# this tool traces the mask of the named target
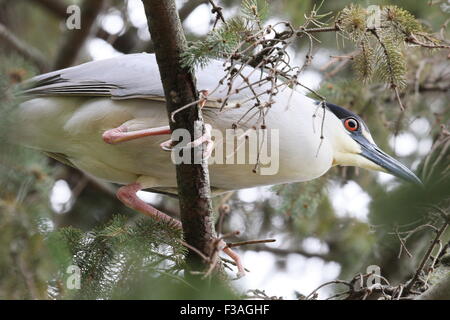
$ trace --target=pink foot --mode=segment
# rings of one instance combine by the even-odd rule
[[[116,128],[105,131],[102,135],[102,137],[103,141],[109,144],[113,144],[124,135],[124,132],[126,132],[126,128],[121,126]]]
[[[220,245],[224,246],[222,249],[224,253],[228,255],[235,263],[238,270],[238,272],[236,276],[236,279],[239,279],[245,276],[246,272],[241,260],[240,256],[230,248],[226,246],[226,244],[222,239]]]

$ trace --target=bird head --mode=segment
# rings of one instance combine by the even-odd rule
[[[333,113],[337,119],[333,128],[333,142],[334,156],[333,165],[354,166],[389,173],[400,178],[414,183],[421,184],[421,180],[409,169],[397,160],[387,154],[378,147],[374,141],[367,126],[359,116],[339,106],[333,104],[327,103],[327,109]]]

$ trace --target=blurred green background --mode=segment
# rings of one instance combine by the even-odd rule
[[[354,44],[337,40],[335,33],[317,33],[313,63],[303,75],[303,81],[315,88],[331,102],[346,107],[359,114],[367,123],[375,140],[382,149],[393,155],[425,178],[425,188],[408,185],[386,175],[353,168],[334,168],[322,178],[305,183],[238,191],[229,197],[230,213],[225,220],[223,233],[239,230],[241,235],[229,241],[252,239],[277,238],[276,244],[241,247],[237,248],[250,272],[247,277],[235,282],[189,284],[183,278],[182,248],[171,230],[140,217],[114,198],[115,186],[96,181],[37,152],[16,145],[7,140],[14,123],[12,112],[19,102],[15,97],[18,83],[53,66],[69,32],[64,26],[65,10],[69,4],[83,5],[83,1],[0,0],[0,23],[19,39],[40,52],[45,62],[44,67],[21,55],[0,35],[0,299],[144,298],[223,298],[242,297],[247,289],[264,289],[268,294],[290,298],[309,293],[323,282],[339,278],[348,280],[371,265],[380,265],[382,275],[395,284],[411,277],[433,233],[426,229],[409,238],[406,244],[413,257],[403,254],[398,258],[400,243],[395,232],[409,230],[425,223],[437,223],[429,207],[431,203],[447,210],[450,191],[448,134],[450,73],[449,50],[427,50],[416,47],[404,48],[407,67],[407,87],[400,93],[407,110],[401,112],[393,93],[384,85],[376,82],[364,83],[357,79],[351,61],[332,57],[350,55],[355,49]],[[104,5],[73,64],[128,53],[151,50],[144,13],[139,0],[119,1],[108,0]],[[409,11],[429,30],[448,38],[445,27],[450,18],[450,3],[443,1],[337,1],[325,0],[319,11],[323,13],[331,12],[330,23],[345,6],[354,3],[362,6],[394,4]],[[215,19],[205,1],[178,1],[188,40],[202,39],[211,28]],[[301,25],[312,9],[320,5],[321,1],[295,0],[269,1],[269,23],[287,19],[295,26]],[[178,216],[177,200],[158,195],[141,195],[162,211]],[[71,275],[66,267],[75,264],[81,267],[81,289],[67,289],[67,281]],[[240,0],[219,1],[227,18],[239,13]],[[299,40],[291,52],[295,62],[301,64],[306,53],[306,40]],[[334,289],[330,288],[320,292],[320,297],[326,297]],[[442,237],[443,243],[449,240],[449,232]],[[217,207],[223,199],[217,198],[213,200]]]

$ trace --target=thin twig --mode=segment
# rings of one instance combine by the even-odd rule
[[[440,238],[447,228],[450,222],[446,221],[445,221],[441,228],[440,228],[436,234],[435,238],[432,240],[431,244],[424,255],[413,277],[406,286],[405,291],[406,293],[410,293],[412,288],[419,278],[421,274],[435,247],[435,245],[439,243],[440,239]],[[448,220],[447,213],[445,212],[439,208],[438,212],[442,213]]]
[[[11,32],[7,27],[0,23],[0,38],[6,43],[14,50],[21,55],[27,59],[28,59],[38,67],[39,71],[45,72],[49,70],[49,66],[45,57],[39,50],[29,45],[20,39]]]
[[[208,1],[212,7],[211,12],[216,15],[216,19],[214,23],[213,28],[214,29],[217,24],[217,23],[220,19],[224,24],[227,24],[222,12],[222,7],[216,5],[213,0],[208,0]]]
[[[269,243],[276,242],[276,239],[265,239],[261,240],[251,240],[239,242],[231,243],[227,243],[227,247],[232,248],[232,247],[236,247],[244,245],[255,244]]]
[[[210,259],[206,256],[200,251],[194,247],[185,242],[181,240],[178,241],[182,244],[182,245],[198,254],[205,262],[209,263]]]

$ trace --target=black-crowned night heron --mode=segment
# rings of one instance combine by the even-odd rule
[[[176,176],[170,153],[164,152],[160,146],[170,138],[163,90],[157,65],[154,55],[142,53],[122,56],[105,60],[92,62],[38,76],[30,80],[31,87],[24,92],[32,97],[19,106],[16,138],[27,146],[38,149],[57,159],[80,169],[88,174],[104,180],[124,185],[118,191],[117,195],[126,205],[151,217],[173,223],[180,226],[180,222],[160,212],[138,198],[136,192],[143,189],[161,190],[167,192],[176,192]],[[374,142],[366,125],[359,116],[341,107],[327,103],[325,109],[316,101],[295,90],[286,87],[276,95],[276,100],[265,117],[265,128],[277,131],[277,141],[267,143],[278,146],[275,151],[277,158],[276,171],[269,174],[252,173],[255,163],[217,163],[210,165],[210,182],[213,193],[265,185],[270,185],[311,180],[320,177],[334,165],[353,166],[387,172],[407,180],[420,183],[419,179],[406,167],[380,150]],[[215,145],[234,142],[235,136],[229,137],[225,135],[226,129],[234,128],[248,110],[247,106],[255,104],[248,97],[267,94],[268,84],[245,88],[229,97],[227,109],[219,110],[220,101],[229,91],[228,85],[224,84],[207,97],[203,109],[204,120],[210,127],[223,133],[225,138],[215,140]],[[224,73],[222,61],[212,61],[207,67],[196,70],[198,90],[211,90],[217,86]],[[256,83],[261,74],[248,67],[241,72]],[[252,127],[251,121],[242,121],[239,128],[246,130]],[[257,148],[247,148],[250,158]],[[201,141],[210,144],[209,138]],[[229,248],[227,254],[235,255]]]

